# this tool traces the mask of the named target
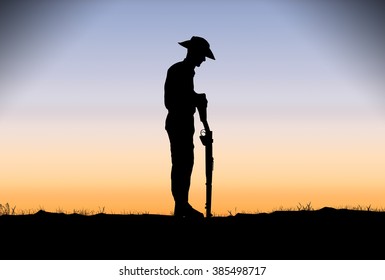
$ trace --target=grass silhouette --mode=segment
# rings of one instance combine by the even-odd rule
[[[0,216],[5,215],[32,215],[37,213],[41,211],[45,212],[45,208],[40,205],[38,209],[34,209],[22,210],[16,211],[16,206],[10,206],[9,202],[4,204],[0,204]],[[85,216],[90,216],[100,214],[118,214],[114,212],[106,212],[105,207],[99,206],[97,210],[84,209],[73,209],[72,211],[64,210],[60,207],[56,209],[54,213],[63,214],[77,214]],[[310,201],[304,204],[300,203],[296,206],[287,208],[281,207],[274,209],[267,213],[283,211],[316,211],[312,205]],[[372,205],[366,206],[358,205],[352,207],[348,206],[340,207],[335,209],[339,209],[359,211],[385,212],[385,208],[372,208]],[[263,212],[256,211],[252,212],[242,211],[238,212],[236,206],[233,210],[227,210],[228,215],[221,214],[217,214],[213,213],[213,217],[219,217],[234,216],[238,214],[263,214]],[[148,215],[151,213],[148,211],[123,211],[119,213],[121,215]],[[172,215],[172,212],[169,213]]]
[[[16,206],[12,207],[8,204],[10,203],[5,203],[7,204],[0,204],[0,215],[13,215],[17,214],[15,212]]]

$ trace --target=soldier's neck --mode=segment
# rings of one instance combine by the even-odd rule
[[[188,56],[184,59],[184,62],[188,65],[193,69],[195,69],[196,65],[196,64],[193,58],[192,58]]]

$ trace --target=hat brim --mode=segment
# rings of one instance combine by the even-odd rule
[[[188,49],[194,49],[201,52],[207,57],[211,59],[215,60],[215,58],[213,53],[209,47],[205,48],[199,48],[192,44],[190,40],[187,41],[179,42],[180,45]]]

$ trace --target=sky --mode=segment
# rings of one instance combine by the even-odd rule
[[[207,59],[196,71],[194,80],[196,93],[206,93],[208,100],[208,118],[214,139],[213,148],[214,158],[212,211],[214,215],[226,215],[241,212],[267,212],[310,204],[315,210],[324,207],[368,207],[385,210],[385,55],[384,10],[380,1],[303,1],[299,0],[215,1],[134,1],[113,0],[81,1],[3,1],[0,8],[0,204],[10,203],[17,211],[43,209],[47,211],[100,210],[111,213],[140,213],[171,214],[174,206],[170,188],[171,161],[168,138],[163,126],[167,112],[163,103],[163,88],[167,70],[172,64],[184,59],[187,50],[177,43],[199,35],[208,40],[216,60]],[[190,192],[190,204],[204,213],[205,199],[204,148],[198,137],[202,126],[196,114],[195,161]]]

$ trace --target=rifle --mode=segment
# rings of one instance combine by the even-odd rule
[[[212,131],[204,129],[203,128],[200,132],[200,139],[202,143],[205,147],[205,160],[206,168],[205,166],[206,176],[206,217],[209,218],[212,216],[211,211],[212,189],[212,175],[214,164],[213,151],[212,146],[213,140],[212,135]]]
[[[205,156],[206,188],[206,217],[209,218],[212,216],[211,211],[212,189],[212,177],[214,161],[213,156],[213,146],[212,148],[213,139],[212,135],[213,133],[210,129],[207,120],[207,102],[205,94],[199,94],[197,98],[201,98],[198,106],[198,110],[201,122],[203,123],[204,127],[200,132],[200,139],[202,143],[205,147]]]

